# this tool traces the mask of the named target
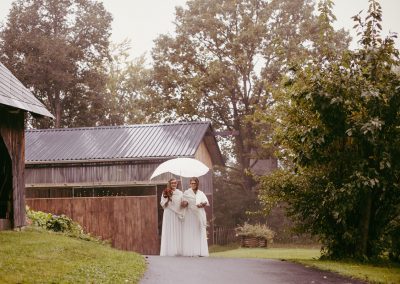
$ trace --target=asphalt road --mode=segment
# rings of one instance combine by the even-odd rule
[[[337,274],[323,271],[307,267],[297,264],[285,261],[266,259],[253,259],[197,257],[171,257],[147,256],[148,269],[140,284],[167,284],[171,283],[178,284],[182,283],[187,284],[195,284],[199,283],[204,284],[257,284],[304,283],[328,283],[359,284],[363,282],[343,277]]]

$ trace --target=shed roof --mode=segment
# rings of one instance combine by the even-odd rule
[[[196,150],[204,139],[214,164],[223,164],[223,160],[216,141],[213,135],[210,122],[186,122],[184,123],[156,124],[146,124],[122,126],[77,128],[26,130],[26,164],[35,164],[81,162],[93,162],[100,161],[164,159],[179,157],[194,157]]]
[[[0,64],[0,104],[20,109],[36,114],[49,117],[54,118],[53,116],[37,98],[1,63]]]

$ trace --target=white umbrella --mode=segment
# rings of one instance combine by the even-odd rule
[[[150,178],[151,179],[161,174],[169,172],[173,174],[178,175],[182,177],[197,177],[201,176],[205,174],[209,171],[209,168],[201,162],[195,159],[189,158],[175,158],[162,163],[156,169],[153,173]]]

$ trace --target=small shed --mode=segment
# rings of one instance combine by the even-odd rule
[[[131,250],[147,254],[158,254],[159,250],[162,218],[162,210],[159,205],[161,193],[172,175],[168,173],[149,180],[151,175],[158,165],[167,160],[179,157],[191,157],[199,160],[211,168],[215,165],[223,165],[223,160],[211,124],[207,122],[186,122],[181,123],[149,124],[122,126],[61,129],[30,130],[26,131],[26,191],[27,202],[33,209],[66,215],[79,222],[85,229],[93,234],[112,241],[113,246],[120,249]],[[213,196],[212,170],[204,176],[200,177],[201,189],[205,192],[212,204]],[[212,244],[212,205],[207,212],[210,223],[209,240]],[[183,179],[181,188],[185,189],[189,187],[188,179]]]
[[[33,96],[34,95],[0,62],[0,230],[21,227],[25,225],[25,197],[24,174],[25,148],[24,134],[25,122],[25,113],[28,112],[36,116],[42,116],[53,117],[41,102]]]

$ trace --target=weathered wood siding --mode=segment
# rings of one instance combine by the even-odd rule
[[[0,109],[0,134],[8,151],[8,153],[11,159],[12,169],[12,207],[11,218],[12,227],[21,227],[25,225],[25,199],[24,195],[25,185],[24,177],[25,159],[24,120],[24,112],[20,111],[16,113],[11,113],[3,109]]]
[[[35,187],[35,185],[40,185],[49,187],[52,184],[62,185],[63,184],[100,183],[100,182],[113,184],[124,183],[141,183],[143,184],[150,183],[149,178],[161,161],[157,163],[108,163],[98,163],[71,165],[65,165],[61,164],[53,165],[27,165],[25,172],[26,183],[27,187]],[[199,178],[200,182],[201,190],[208,194],[212,194],[213,190],[212,179],[212,171]],[[167,173],[159,176],[153,179],[152,183],[156,182],[162,184],[167,182],[173,176]],[[182,178],[182,189],[189,189],[189,178]]]
[[[93,235],[100,236],[104,239],[108,239],[112,241],[112,246],[119,249],[135,251],[144,254],[159,254],[159,240],[156,196],[149,196],[145,197],[123,197],[79,198],[29,199],[27,199],[27,203],[32,209],[46,212],[50,212],[57,215],[64,214],[81,224],[86,232],[90,232]]]
[[[53,183],[57,184],[62,183],[104,182],[111,182],[148,181],[151,175],[159,163],[119,163],[102,163],[78,164],[70,165],[66,164],[40,165],[27,165],[26,174],[26,183],[30,184]],[[155,179],[163,179],[163,175]]]
[[[197,150],[195,154],[195,158],[200,161],[202,162],[211,169],[213,168],[213,165],[211,157],[206,145],[204,142],[205,141],[202,141]]]
[[[11,223],[9,219],[0,219],[0,230],[7,230],[11,229]]]

